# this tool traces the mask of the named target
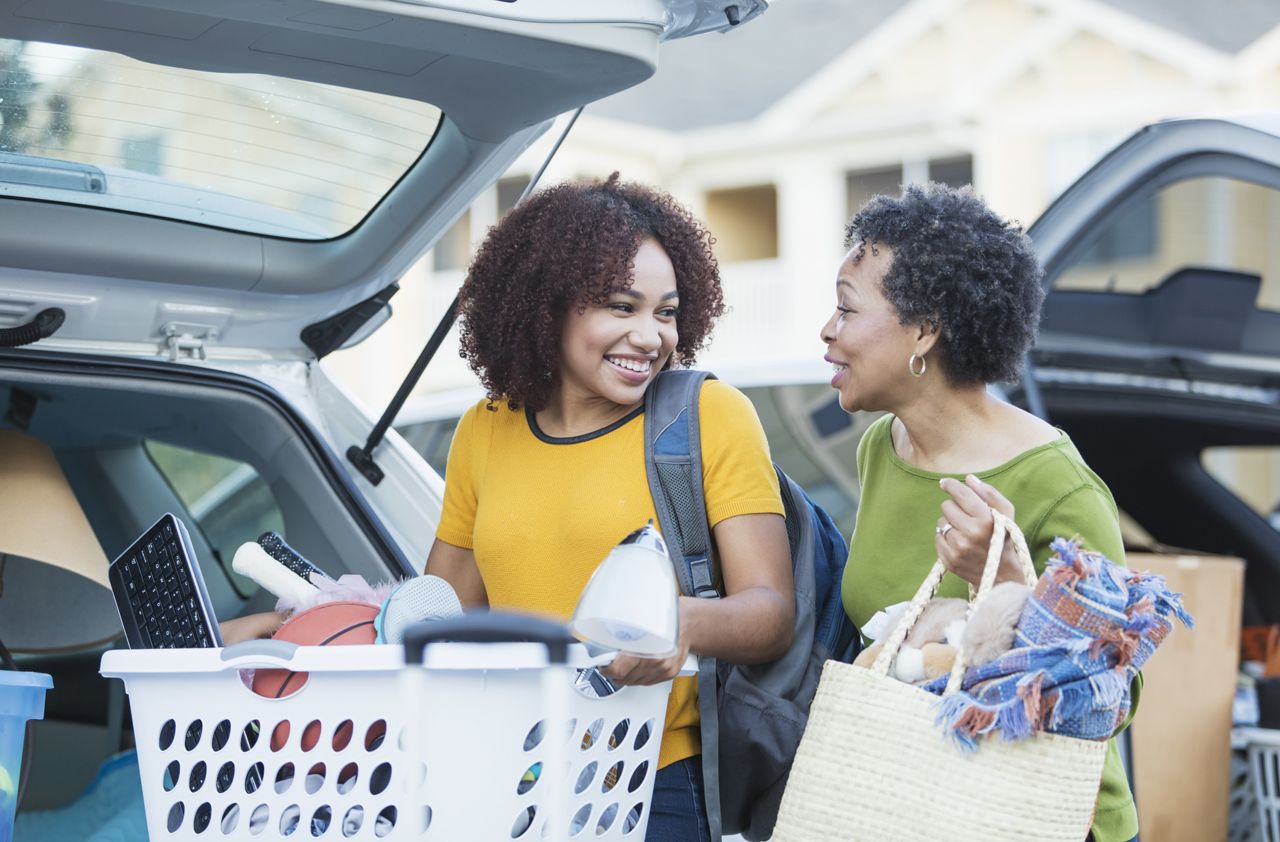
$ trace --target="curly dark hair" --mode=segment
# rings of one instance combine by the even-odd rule
[[[479,377],[491,403],[505,400],[511,408],[543,409],[558,381],[560,365],[559,340],[568,310],[604,303],[612,294],[633,284],[632,262],[641,243],[652,236],[662,246],[673,264],[680,300],[677,318],[678,342],[671,360],[689,366],[705,343],[713,325],[724,310],[719,274],[708,231],[691,213],[666,194],[638,184],[620,181],[616,171],[605,181],[563,183],[532,194],[490,230],[473,261],[460,294],[459,313],[462,320],[460,354]]]
[[[1014,381],[1019,377],[1025,352],[1035,340],[1043,301],[1042,272],[1029,240],[1018,224],[1000,218],[970,189],[933,183],[907,186],[900,197],[876,196],[850,220],[846,230],[846,248],[862,243],[886,245],[893,250],[893,260],[882,282],[883,293],[899,314],[902,325],[935,322],[940,330],[938,349],[942,367],[950,381],[958,386]]]

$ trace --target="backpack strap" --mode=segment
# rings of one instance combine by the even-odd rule
[[[645,395],[645,459],[651,494],[661,529],[672,554],[676,574],[683,594],[705,598],[719,598],[718,575],[703,489],[699,402],[702,383],[715,375],[701,371],[679,369],[661,372]],[[722,841],[719,772],[718,668],[715,658],[699,656],[698,684],[703,795],[712,842]]]
[[[650,489],[661,529],[669,545],[679,550],[675,562],[677,578],[685,595],[717,599],[721,594],[717,586],[718,574],[707,516],[702,477],[702,459],[700,435],[699,398],[702,383],[713,375],[707,372],[681,369],[665,371],[659,374],[645,395],[645,457]]]

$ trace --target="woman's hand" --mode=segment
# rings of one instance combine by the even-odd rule
[[[286,615],[276,612],[262,612],[219,622],[219,628],[225,647],[248,640],[269,638],[276,632],[286,619]]]
[[[994,524],[991,509],[996,510],[1012,520],[1015,514],[1013,505],[997,489],[969,474],[963,483],[951,478],[941,479],[940,486],[951,498],[941,503],[942,516],[938,519],[935,541],[938,556],[950,571],[976,587],[980,582],[988,553]],[[1011,540],[1007,535],[995,581],[1022,581],[1023,575]]]
[[[601,668],[601,672],[616,685],[651,685],[674,679],[679,673],[688,657],[690,648],[687,642],[687,636],[681,631],[676,653],[668,658],[643,658],[626,654],[619,654],[608,666]]]

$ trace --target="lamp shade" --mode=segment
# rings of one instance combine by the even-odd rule
[[[677,652],[679,629],[679,592],[671,560],[662,537],[651,520],[647,525],[626,536],[605,558],[594,572],[580,597],[570,623],[570,630],[582,641],[637,656],[659,658],[672,656]]]
[[[55,652],[105,643],[121,635],[121,625],[107,577],[108,560],[50,447],[34,437],[22,432],[0,430],[0,640],[14,652]]]

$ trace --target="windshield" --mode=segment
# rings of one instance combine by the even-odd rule
[[[154,65],[113,53],[42,43],[0,39],[0,196],[97,206],[279,237],[326,240],[346,233],[359,224],[423,153],[442,118],[439,109],[427,103],[272,76],[206,72]]]

